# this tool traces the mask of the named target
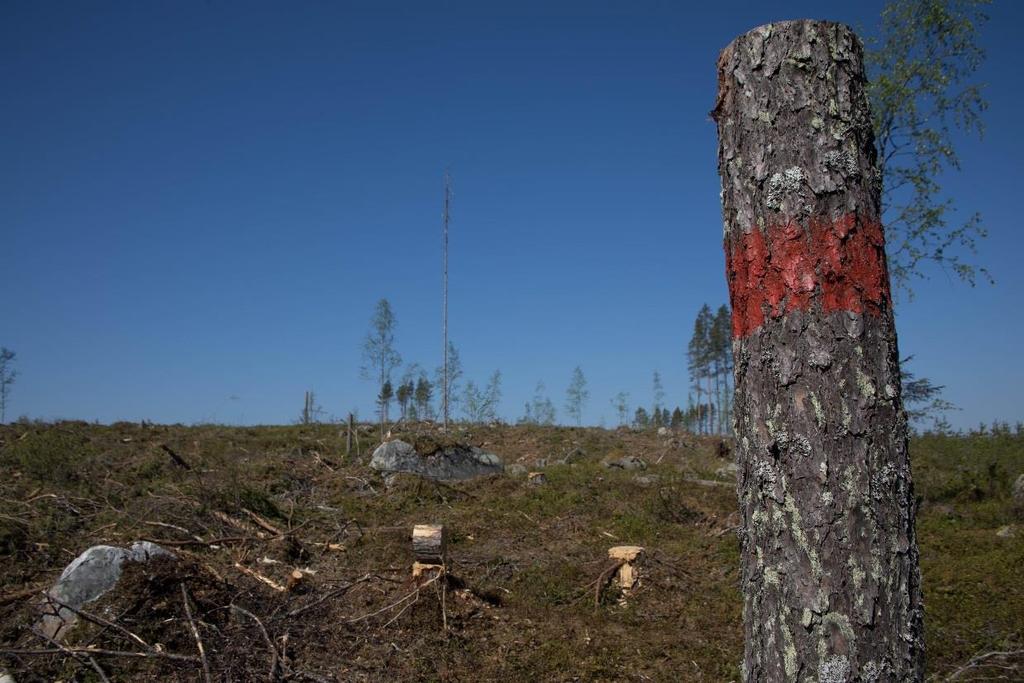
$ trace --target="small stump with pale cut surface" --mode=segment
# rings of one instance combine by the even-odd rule
[[[644,554],[644,548],[639,546],[626,545],[609,548],[608,555],[610,559],[621,562],[615,578],[617,584],[624,592],[634,588],[639,581],[639,566],[642,562]]]
[[[426,572],[433,570],[444,571],[447,564],[447,531],[443,525],[417,525],[413,527],[412,542],[414,558],[413,569],[413,577],[418,579]]]

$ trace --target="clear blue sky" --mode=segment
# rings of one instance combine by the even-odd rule
[[[590,382],[586,422],[615,422],[609,400],[620,389],[649,406],[652,370],[661,371],[670,404],[686,402],[685,348],[699,305],[726,301],[714,125],[707,114],[714,102],[716,54],[735,36],[766,21],[811,16],[874,30],[883,3],[478,2],[213,2],[4,2],[0,7],[0,344],[17,351],[20,377],[13,389],[9,417],[282,423],[294,420],[310,387],[328,413],[372,415],[373,384],[360,379],[360,348],[376,300],[387,297],[398,315],[397,346],[404,358],[433,369],[440,361],[440,215],[442,170],[449,165],[457,182],[451,238],[451,331],[469,377],[483,382],[495,367],[504,372],[502,415],[515,420],[540,379],[561,411],[570,372],[579,363]],[[986,137],[961,141],[963,170],[946,184],[964,211],[981,211],[992,234],[978,254],[998,282],[972,289],[937,271],[898,312],[901,351],[916,355],[914,370],[948,386],[947,397],[964,409],[951,415],[955,426],[1024,418],[1021,358],[1024,235],[1017,224],[1022,172],[1020,28],[1024,4],[1004,1],[993,6],[981,40],[988,51]]]

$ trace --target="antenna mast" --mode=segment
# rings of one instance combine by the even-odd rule
[[[443,254],[443,384],[442,400],[443,404],[443,421],[444,431],[447,432],[449,420],[449,386],[448,331],[448,230],[450,217],[451,191],[451,177],[449,172],[446,168],[444,175],[443,224],[443,236],[442,240]]]

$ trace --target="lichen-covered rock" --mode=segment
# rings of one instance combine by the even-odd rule
[[[605,468],[613,469],[634,470],[643,470],[647,468],[647,464],[644,460],[637,456],[626,456],[618,459],[605,460],[603,464]]]
[[[423,455],[417,452],[411,444],[398,440],[394,440],[383,444],[375,450],[370,462],[370,467],[384,473],[409,473],[436,480],[463,480],[483,476],[502,473],[504,469],[503,463],[497,455],[486,452],[477,447],[461,446],[447,446],[430,455]]]
[[[101,545],[90,547],[68,565],[52,588],[48,591],[41,608],[43,612],[40,625],[43,632],[50,637],[60,641],[61,635],[78,619],[71,608],[78,609],[102,596],[114,587],[119,579],[125,562],[147,562],[155,557],[176,558],[172,553],[159,546],[147,541],[138,541],[128,548]]]
[[[1024,511],[1024,474],[1021,474],[1016,480],[1012,488],[1012,495],[1013,501],[1017,508]]]
[[[529,470],[523,465],[519,463],[515,463],[505,467],[505,472],[509,477],[522,478],[526,476]]]

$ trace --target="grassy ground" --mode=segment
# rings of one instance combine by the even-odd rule
[[[572,457],[573,464],[548,464],[541,487],[504,475],[446,486],[403,476],[387,483],[365,466],[376,436],[372,427],[362,427],[358,452],[346,458],[344,432],[330,425],[246,428],[116,425],[65,424],[0,426],[0,651],[49,647],[30,632],[35,599],[26,589],[49,586],[76,555],[94,543],[124,545],[145,537],[177,552],[179,561],[129,567],[118,588],[87,609],[113,621],[159,651],[195,656],[197,649],[182,602],[185,586],[215,681],[249,679],[503,681],[643,680],[738,681],[742,646],[735,494],[716,441],[689,436],[574,428],[486,427],[458,429],[455,439],[497,452],[508,463]],[[968,437],[920,437],[912,443],[926,601],[930,674],[942,679],[979,653],[1024,648],[1024,527],[1010,506],[1010,484],[1024,469],[1024,436],[1002,433]],[[452,576],[443,592],[439,581],[417,590],[410,580],[410,528],[417,523],[445,523],[451,531]],[[201,680],[200,662],[96,656],[97,665],[113,680]],[[62,655],[0,655],[17,680],[100,680],[90,662]],[[639,589],[624,599],[613,587],[599,591],[610,545],[640,544],[649,550]],[[83,622],[68,641],[123,651],[148,651],[116,628]],[[637,454],[651,464],[643,473],[606,468],[602,459]],[[253,574],[283,585],[294,568],[309,571],[296,591],[277,591]],[[961,679],[1020,674],[1020,670],[972,668]],[[427,426],[394,436],[424,443],[437,440]],[[177,465],[167,448],[190,468]]]

